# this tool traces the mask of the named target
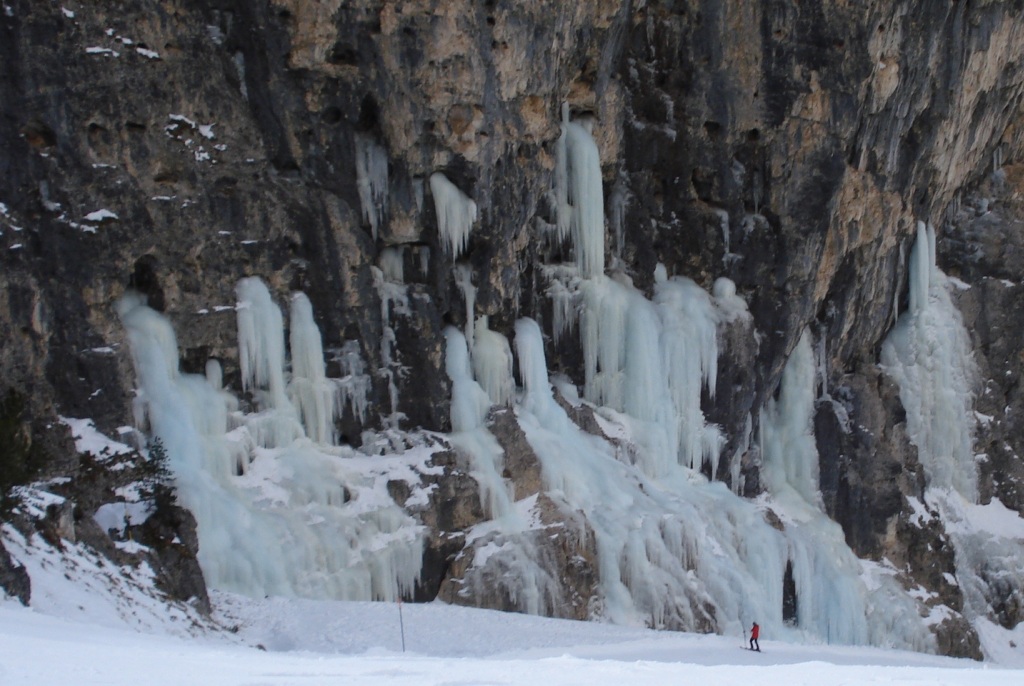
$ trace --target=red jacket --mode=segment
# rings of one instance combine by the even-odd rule
[[[759,625],[755,623],[754,623],[751,630],[751,638],[754,639],[758,639],[759,637]]]

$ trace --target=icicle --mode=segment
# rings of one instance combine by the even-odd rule
[[[452,384],[451,416],[453,431],[459,432],[470,431],[481,426],[491,403],[487,394],[473,378],[471,363],[467,343],[463,334],[453,327],[447,327],[445,331],[446,343],[446,372]]]
[[[278,408],[284,400],[284,372],[285,352],[283,318],[279,309],[273,302],[268,290],[260,279],[253,277],[240,280],[236,289],[239,300],[237,311],[239,338],[239,350],[243,389],[269,388],[273,405]]]
[[[610,214],[609,221],[613,231],[614,241],[614,254],[617,259],[621,259],[624,243],[625,218],[630,198],[630,192],[624,178],[620,176],[616,181],[609,197]]]
[[[513,360],[511,350],[506,337],[488,328],[488,318],[485,316],[478,318],[475,328],[475,340],[472,350],[472,365],[475,379],[485,391],[494,405],[508,405],[512,399],[514,387],[513,374]]]
[[[436,172],[430,176],[430,188],[434,201],[441,244],[445,246],[452,259],[457,259],[467,247],[472,225],[477,219],[477,204],[448,180],[444,173]]]
[[[358,133],[355,137],[357,187],[360,199],[364,221],[370,224],[373,238],[377,240],[379,228],[387,209],[388,173],[388,158],[386,149],[371,138]]]
[[[369,405],[368,395],[371,388],[371,380],[369,375],[365,373],[365,364],[360,353],[359,341],[352,340],[345,343],[340,350],[339,360],[343,376],[338,382],[340,390],[340,395],[336,412],[340,415],[344,406],[348,404],[359,424],[365,424]]]
[[[569,124],[569,111],[567,103],[563,103],[561,131],[556,147],[555,186],[554,191],[556,207],[556,235],[559,244],[564,243],[570,234],[572,219],[572,208],[570,204],[569,178],[567,144],[567,128]]]
[[[730,221],[728,212],[723,209],[714,209],[714,213],[718,216],[720,229],[723,237],[724,250],[723,261],[726,261],[731,252],[730,247]]]
[[[400,284],[404,283],[404,246],[398,246],[383,249],[380,253],[378,259],[378,264],[386,280]]]
[[[604,250],[605,228],[603,187],[599,154],[596,144],[587,129],[575,122],[564,123],[568,197],[572,207],[570,226],[577,265],[583,278],[592,278],[604,273]]]
[[[416,250],[416,255],[418,256],[419,262],[420,276],[425,279],[429,275],[430,257],[430,250],[429,246],[418,246]]]
[[[492,403],[486,392],[473,378],[469,353],[465,338],[459,330],[450,326],[445,329],[446,346],[445,353],[446,372],[452,382],[452,395],[450,408],[453,433],[452,440],[472,462],[472,474],[480,485],[482,506],[496,519],[514,518],[509,486],[502,477],[504,452],[492,435],[482,426]]]
[[[306,295],[300,292],[292,295],[290,315],[290,340],[292,367],[292,377],[289,387],[289,393],[302,421],[307,436],[315,442],[326,445],[334,444],[335,438],[335,422],[338,405],[336,385],[326,375],[320,330],[315,323],[311,303]]]
[[[240,358],[243,388],[252,390],[260,408],[267,412],[249,418],[250,428],[260,446],[275,448],[287,445],[304,434],[298,413],[288,397],[284,371],[285,361],[284,326],[281,311],[271,298],[268,290],[261,280],[255,277],[241,279],[236,288],[239,299],[237,314]]]
[[[379,268],[370,267],[375,287],[381,300],[382,337],[380,342],[381,358],[381,368],[379,372],[387,381],[390,406],[390,415],[385,419],[390,428],[396,429],[403,415],[398,411],[399,397],[395,376],[400,365],[394,357],[396,337],[391,321],[392,313],[408,314],[408,295],[405,285],[388,282]]]
[[[576,311],[575,294],[559,281],[553,280],[546,292],[552,301],[552,325],[553,339],[556,347],[565,334],[571,333],[575,326],[577,316]]]

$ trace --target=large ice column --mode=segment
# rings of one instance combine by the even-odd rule
[[[440,239],[453,259],[457,259],[467,247],[472,225],[477,219],[478,212],[476,203],[454,184],[442,173],[437,172],[430,176],[430,188],[434,201]]]
[[[643,462],[650,476],[658,475],[671,465],[680,464],[699,470],[706,462],[716,474],[722,439],[716,426],[707,424],[700,405],[703,388],[713,395],[717,376],[717,328],[719,317],[715,304],[705,291],[687,278],[667,278],[662,267],[656,280],[654,302],[648,300],[621,275],[616,278],[601,276],[580,283],[580,326],[584,356],[585,396],[591,402],[613,408],[647,424]]]
[[[577,265],[583,278],[592,278],[604,273],[605,221],[603,187],[599,151],[587,127],[580,123],[569,121],[566,117],[562,125],[562,136],[559,140],[556,164],[556,192],[558,215],[559,238],[563,237],[567,224],[571,235]]]
[[[257,442],[264,447],[282,447],[304,434],[297,412],[288,397],[285,376],[285,363],[286,359],[283,317],[279,308],[273,301],[264,283],[257,276],[241,279],[235,288],[238,296],[237,316],[240,364],[244,389],[252,391],[264,413],[250,420]]]
[[[470,461],[472,466],[471,473],[480,485],[482,504],[495,520],[513,517],[512,497],[502,475],[503,471],[504,451],[493,436],[484,428],[484,421],[491,406],[491,400],[487,393],[473,377],[472,364],[464,334],[454,327],[445,328],[446,348],[446,372],[452,383],[452,393],[450,408],[453,432],[450,439]]]
[[[292,376],[289,386],[289,394],[298,410],[306,435],[315,442],[322,444],[333,444],[335,440],[335,421],[339,406],[337,385],[326,377],[325,366],[320,332],[315,322],[311,303],[304,293],[296,293],[292,296],[290,312],[290,337]]]
[[[974,425],[973,394],[978,376],[967,331],[949,293],[948,279],[935,264],[935,231],[919,221],[916,242],[910,257],[910,308],[901,317],[883,344],[881,358],[884,369],[899,384],[901,400],[906,411],[909,437],[919,450],[919,457],[926,471],[929,486],[937,489],[954,490],[969,502],[977,501],[977,473],[973,450]]]
[[[119,312],[127,333],[138,383],[137,422],[165,445],[180,503],[196,516],[200,563],[209,587],[262,597],[269,594],[359,600],[392,600],[411,590],[419,574],[423,549],[423,527],[397,507],[374,482],[346,465],[341,448],[321,448],[303,439],[285,445],[257,448],[253,433],[263,419],[272,424],[274,415],[290,411],[267,406],[258,415],[231,418],[236,427],[228,433],[228,411],[238,406],[219,386],[219,366],[207,367],[215,386],[204,377],[179,373],[176,338],[166,318],[129,296],[119,303]],[[243,333],[257,343],[273,337],[255,327]],[[249,469],[238,470],[235,462],[242,453]],[[255,355],[250,370],[258,369],[261,355]]]
[[[761,439],[763,460],[762,474],[768,486],[777,497],[784,498],[792,490],[806,503],[820,508],[818,455],[813,430],[815,391],[815,362],[809,334],[805,330],[784,369],[778,400],[770,399],[761,417]]]
[[[283,319],[280,309],[273,301],[264,283],[257,277],[242,278],[237,285],[236,290],[239,302],[236,309],[239,338],[239,353],[243,387],[246,390],[265,389],[269,391],[269,404],[274,407],[282,407],[286,402],[284,374],[285,348]]]
[[[956,580],[963,593],[965,616],[980,623],[983,650],[989,651],[989,640],[1002,645],[1006,635],[987,619],[993,615],[993,607],[1006,602],[1007,594],[1024,585],[1024,548],[1019,537],[1020,518],[995,499],[988,505],[978,505],[977,466],[972,443],[976,421],[973,395],[979,376],[971,351],[969,335],[949,292],[953,285],[935,264],[935,230],[919,222],[916,241],[909,260],[910,306],[900,317],[882,346],[882,365],[886,373],[898,383],[910,439],[915,445],[929,485],[924,494],[929,507],[938,511],[955,550]]]
[[[718,372],[718,354],[717,331],[721,317],[709,294],[692,280],[680,277],[669,279],[663,275],[656,277],[654,301],[657,305],[662,325],[661,342],[669,393],[672,399],[680,463],[697,470],[706,462],[710,464],[712,477],[717,473],[720,450],[723,442],[717,427],[707,425],[701,407],[702,390],[706,388],[710,397],[715,397]]]
[[[525,392],[520,411],[520,424],[541,462],[545,488],[564,497],[569,508],[584,513],[593,529],[597,551],[602,616],[614,622],[652,626],[706,626],[709,621],[736,632],[752,618],[780,630],[781,587],[787,544],[781,533],[767,525],[756,509],[721,487],[690,478],[688,470],[666,468],[658,481],[652,480],[621,460],[613,445],[579,429],[553,399],[547,376],[541,331],[533,320],[518,320],[515,343]],[[601,418],[602,425],[611,430],[613,425]]]
[[[513,367],[513,358],[507,337],[488,328],[488,317],[479,317],[476,323],[474,341],[472,348],[472,365],[475,379],[487,393],[492,403],[496,405],[509,405],[513,397],[514,390]]]
[[[358,133],[355,138],[356,180],[364,220],[370,224],[373,238],[377,239],[380,226],[387,209],[388,191],[388,157],[386,149],[370,137]]]

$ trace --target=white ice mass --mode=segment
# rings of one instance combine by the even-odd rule
[[[466,586],[496,582],[524,613],[551,613],[559,601],[557,572],[539,549],[538,494],[520,498],[504,474],[504,450],[487,428],[490,411],[512,412],[541,465],[542,491],[555,508],[590,532],[596,552],[597,590],[590,617],[627,625],[716,631],[737,636],[755,620],[769,636],[935,650],[920,607],[884,565],[859,561],[847,545],[841,528],[822,512],[812,420],[818,384],[812,336],[806,333],[791,353],[777,394],[760,411],[757,436],[751,418],[733,453],[722,454],[727,436],[701,412],[701,395],[714,397],[725,326],[754,337],[751,319],[731,280],[718,279],[712,293],[658,265],[650,299],[622,271],[604,272],[605,219],[599,153],[586,125],[564,119],[554,180],[559,229],[571,244],[574,262],[543,266],[555,318],[548,330],[531,318],[517,320],[512,342],[476,313],[472,268],[459,263],[451,276],[466,301],[466,327],[445,329],[446,372],[451,382],[451,434],[441,438],[466,460],[490,520],[468,532]],[[210,587],[259,597],[277,595],[356,600],[393,600],[410,593],[420,574],[426,528],[391,499],[386,482],[403,479],[422,503],[421,479],[438,444],[409,434],[410,449],[360,451],[336,444],[335,420],[345,405],[363,422],[370,376],[353,340],[341,352],[343,379],[327,378],[321,339],[309,298],[293,294],[287,336],[281,311],[262,280],[250,277],[238,283],[237,321],[243,400],[222,389],[220,365],[212,361],[205,378],[179,372],[176,338],[167,319],[131,295],[119,304],[138,378],[137,419],[140,429],[161,439],[168,451],[181,502],[198,518],[201,564]],[[967,519],[977,498],[968,414],[972,375],[968,351],[932,257],[933,233],[924,229],[912,262],[912,304],[885,346],[884,362],[905,393],[911,437],[918,443],[930,480],[930,505]],[[391,256],[372,269],[382,309],[383,339],[376,342],[392,397],[387,429],[399,426],[393,318],[408,314],[408,293]],[[429,179],[442,241],[454,259],[465,249],[477,205],[438,172]],[[548,376],[544,340],[578,335],[586,372],[580,390],[560,377],[556,390]],[[358,155],[363,212],[372,226],[382,210],[387,171],[364,141]],[[742,452],[760,456],[766,492],[754,501],[739,496]],[[1008,552],[990,538],[966,535],[957,538],[964,574],[981,553]],[[591,414],[603,435],[584,432],[564,408]],[[784,586],[792,583],[791,616],[783,616]],[[970,604],[984,606],[974,590],[965,588]]]

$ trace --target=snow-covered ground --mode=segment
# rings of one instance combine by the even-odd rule
[[[226,593],[213,593],[214,617],[204,619],[188,604],[170,603],[152,588],[149,567],[116,566],[78,543],[63,541],[57,549],[35,534],[27,538],[8,524],[0,530],[6,549],[25,566],[32,579],[32,607],[24,608],[15,600],[0,600],[0,686],[240,685],[398,684],[404,686],[471,684],[684,684],[815,684],[906,683],[963,685],[1024,683],[1024,662],[1024,630],[1009,632],[993,626],[987,644],[1005,646],[1000,653],[988,656],[1000,665],[875,648],[785,643],[763,634],[761,654],[741,649],[742,637],[675,633],[588,622],[577,622],[443,605],[300,600],[274,597],[259,600]]]
[[[0,602],[0,684],[7,686],[83,685],[240,685],[400,684],[410,686],[452,684],[674,684],[815,684],[905,683],[934,684],[1020,684],[1024,671],[913,653],[867,648],[783,644],[764,637],[760,654],[740,649],[740,638],[672,633],[455,607],[436,603],[426,605],[273,599],[257,601],[221,594],[215,596],[218,621],[238,631],[208,632],[187,639],[173,626],[142,633],[83,616],[74,621],[47,615],[11,601]],[[405,652],[401,649],[404,624]]]

